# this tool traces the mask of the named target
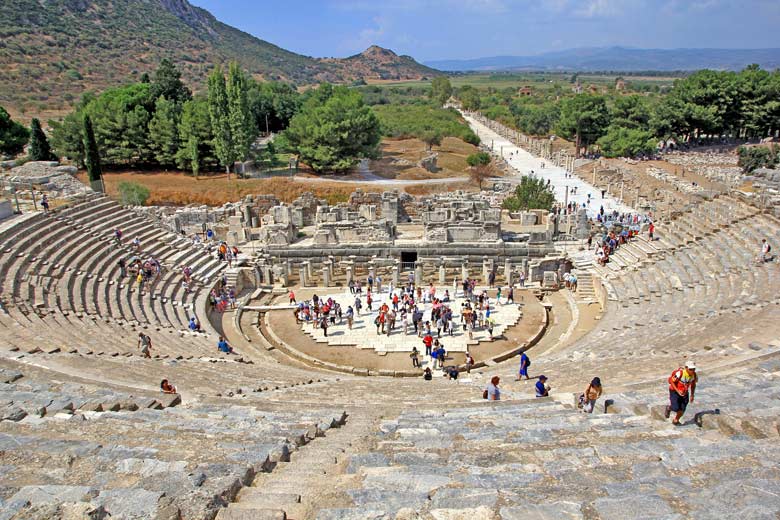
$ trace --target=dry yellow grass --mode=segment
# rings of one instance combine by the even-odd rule
[[[215,175],[203,176],[197,179],[181,173],[141,172],[129,172],[105,173],[104,180],[109,196],[117,196],[119,182],[135,182],[148,188],[151,194],[147,204],[152,205],[174,205],[203,204],[215,206],[240,199],[249,194],[271,194],[286,202],[290,202],[305,192],[312,191],[316,197],[325,199],[331,204],[347,201],[351,192],[358,188],[371,191],[371,184],[344,184],[325,182],[306,182],[305,179],[295,180],[287,178],[253,179],[237,179],[233,177],[228,181],[225,175]],[[82,173],[78,176],[83,183],[86,176]]]

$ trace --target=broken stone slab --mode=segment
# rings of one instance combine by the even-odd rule
[[[2,415],[0,418],[0,420],[17,422],[22,420],[28,415],[26,411],[19,407],[14,407],[7,408],[2,411]]]
[[[162,405],[163,409],[164,408],[174,407],[178,405],[182,402],[180,394],[163,394],[155,399]]]
[[[286,514],[283,510],[273,509],[244,509],[224,508],[219,511],[216,517],[216,520],[287,520]]]
[[[582,513],[580,504],[572,502],[557,502],[549,504],[528,504],[518,507],[505,507],[500,510],[500,516],[501,520],[525,520],[528,518],[533,518],[537,520],[580,520],[584,518]]]
[[[25,501],[34,506],[41,504],[58,504],[70,502],[80,502],[89,500],[89,496],[96,491],[92,488],[85,486],[49,485],[32,485],[22,487],[18,492],[11,497],[11,501],[20,500]]]

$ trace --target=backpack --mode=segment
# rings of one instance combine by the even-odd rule
[[[483,391],[482,398],[484,399],[488,399],[488,390],[486,389],[484,390]]]
[[[771,252],[771,245],[767,244],[767,252]]]

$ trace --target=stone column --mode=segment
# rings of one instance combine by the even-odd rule
[[[353,269],[352,265],[347,265],[345,269],[345,275],[347,287],[349,284],[353,279]]]
[[[308,287],[309,285],[309,278],[307,274],[307,270],[305,266],[300,266],[299,269],[300,282],[303,287]]]
[[[324,263],[323,268],[327,270],[328,274],[328,280],[330,280],[334,278],[333,267],[333,262],[329,259],[324,261]]]
[[[269,285],[274,283],[273,282],[273,275],[272,268],[269,264],[265,264],[261,266],[262,271],[264,283]]]
[[[376,278],[375,274],[376,274],[375,270],[375,266],[373,260],[368,261],[368,274],[372,279]]]
[[[394,288],[397,288],[399,284],[399,267],[397,264],[392,266],[392,284]]]
[[[305,269],[306,273],[307,279],[311,280],[313,277],[313,270],[311,261],[303,261],[303,265]]]
[[[505,261],[504,272],[505,277],[507,285],[511,287],[512,285],[512,265],[511,260],[507,258]]]
[[[490,261],[487,256],[483,256],[482,261],[482,266],[483,282],[486,286],[489,282],[490,268]]]
[[[464,281],[469,278],[468,265],[468,261],[465,257],[462,262],[461,269],[461,277]]]
[[[321,270],[322,270],[322,276],[323,286],[326,287],[330,287],[330,283],[331,279],[330,276],[330,272],[327,266],[323,266]]]
[[[418,261],[415,265],[415,284],[419,286],[423,283],[423,267],[422,263]]]
[[[446,282],[446,272],[444,263],[440,263],[439,268],[439,284],[443,286]]]

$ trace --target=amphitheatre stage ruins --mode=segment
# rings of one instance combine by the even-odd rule
[[[48,213],[26,197],[22,170],[4,176],[4,185],[14,186],[21,215],[4,202],[0,231],[0,383],[0,519],[468,519],[771,519],[780,511],[780,328],[780,262],[756,262],[763,238],[780,248],[775,172],[760,172],[752,190],[741,190],[741,179],[718,177],[706,153],[677,154],[673,159],[712,177],[715,188],[688,190],[689,181],[667,172],[653,188],[670,193],[653,199],[628,172],[613,183],[597,162],[552,153],[550,145],[518,134],[474,114],[465,114],[474,131],[508,164],[505,176],[481,193],[450,192],[416,198],[398,190],[355,191],[348,202],[331,205],[308,194],[286,205],[272,196],[250,196],[219,208],[124,207],[96,192],[59,189]],[[416,333],[376,324],[381,306],[410,288],[426,322],[447,292],[456,330],[440,334],[447,353],[443,365],[460,373],[455,380],[436,368],[428,381],[421,374],[435,365]],[[561,212],[508,212],[499,205],[513,184],[532,170],[554,188]],[[693,360],[698,366],[700,385],[680,428],[664,418],[669,372]],[[352,327],[339,318],[325,330],[301,318],[299,305],[315,297],[347,308],[362,299]],[[634,235],[601,265],[593,249],[606,231],[625,229]],[[159,276],[140,286],[117,263],[154,258],[161,266]],[[578,413],[577,396],[598,376],[606,389],[593,414]],[[464,327],[464,315],[484,290],[492,315],[484,326]],[[493,376],[500,376],[501,401],[484,401],[482,392]],[[530,379],[516,380],[521,351],[531,356]],[[550,396],[536,399],[533,384],[542,373],[549,379]],[[220,240],[241,251],[228,263],[218,257]],[[235,307],[212,298],[224,287],[235,291]],[[149,358],[139,348],[139,332],[152,338]],[[160,393],[163,378],[175,386],[177,393]],[[369,277],[374,285],[372,310],[366,304]],[[410,353],[420,349],[421,368],[413,367]],[[216,348],[221,335],[234,353]],[[572,272],[577,287],[565,287]]]

